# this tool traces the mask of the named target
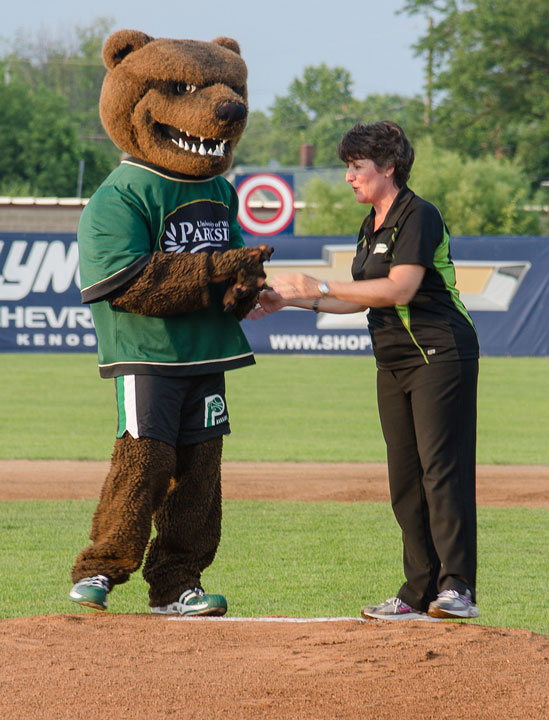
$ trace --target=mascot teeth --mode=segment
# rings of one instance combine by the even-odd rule
[[[172,142],[182,149],[193,153],[197,153],[202,156],[207,155],[222,157],[225,155],[225,150],[226,140],[209,140],[203,137],[200,137],[199,142],[193,142],[191,146],[183,137],[179,137],[179,139],[171,138]],[[179,130],[183,136],[183,132],[188,137],[192,137],[188,131]]]

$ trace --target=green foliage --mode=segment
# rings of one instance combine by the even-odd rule
[[[336,184],[327,182],[319,178],[314,178],[305,185],[303,191],[303,199],[305,203],[305,207],[296,218],[296,234],[311,235],[348,235],[357,236],[360,227],[365,217],[370,211],[370,206],[357,203],[354,193],[344,180],[344,170],[341,170],[341,182]]]
[[[67,99],[69,112],[78,119],[83,137],[108,139],[101,126],[98,110],[98,101],[105,70],[102,60],[102,46],[113,25],[113,20],[109,18],[100,18],[88,26],[77,26],[69,33],[59,31],[56,36],[51,37],[42,32],[35,38],[26,33],[17,35],[10,43],[4,59],[12,80],[18,80],[35,93],[42,88]]]
[[[528,179],[516,160],[498,159],[492,156],[465,159],[456,152],[435,146],[431,138],[425,137],[416,144],[416,158],[409,185],[420,195],[438,207],[453,235],[471,235],[540,234],[540,215],[523,209],[532,199],[528,190]],[[356,235],[370,207],[357,203],[354,195],[345,182],[342,169],[341,184],[334,184],[315,177],[304,186],[303,195],[306,206],[296,220],[296,234]]]
[[[429,28],[415,47],[433,71],[428,79],[432,102],[427,109],[422,98],[387,94],[355,98],[352,93],[352,77],[344,67],[309,66],[290,83],[287,94],[276,98],[268,113],[251,111],[246,132],[236,150],[235,165],[298,165],[301,144],[313,144],[316,167],[340,167],[336,149],[341,136],[355,123],[390,119],[400,124],[415,145],[430,135],[436,146],[458,154],[461,186],[454,192],[460,198],[446,204],[458,217],[464,207],[468,218],[459,221],[465,229],[486,226],[486,216],[499,233],[498,227],[525,227],[524,233],[537,231],[517,209],[525,195],[509,178],[514,168],[525,187],[537,188],[549,168],[549,65],[547,45],[549,34],[549,7],[546,0],[405,0],[403,13],[421,13],[431,18]],[[0,161],[0,192],[7,194],[75,195],[79,161],[85,160],[84,195],[89,195],[118,160],[119,152],[105,134],[99,119],[98,102],[104,70],[101,58],[101,47],[112,25],[112,19],[100,18],[87,27],[79,27],[54,39],[42,33],[36,40],[22,32],[3,45],[8,47],[0,58],[0,140],[4,156]],[[467,185],[474,181],[474,202],[484,198],[491,172],[487,165],[466,164],[467,157],[485,161],[486,156],[517,160],[517,166],[494,166],[505,178],[491,194],[494,206],[501,202],[505,206],[496,221],[490,210],[472,210],[465,200]],[[39,144],[29,124],[31,119],[45,143]],[[53,117],[52,106],[56,105],[58,118]]]
[[[203,576],[205,587],[227,595],[230,617],[250,617],[274,615],[296,617],[340,616],[359,617],[360,606],[392,596],[403,581],[400,533],[388,503],[349,503],[232,501],[224,503],[223,536],[216,560]],[[95,501],[26,501],[0,503],[0,617],[31,616],[46,614],[91,612],[69,601],[70,569],[78,552],[86,545]],[[548,510],[480,508],[479,513],[479,555],[478,600],[482,617],[472,622],[490,626],[526,628],[543,634],[549,631],[546,595],[543,584],[549,569],[544,545],[538,541],[546,529]],[[147,585],[138,571],[126,584],[116,587],[109,597],[109,611],[116,613],[148,613]]]
[[[395,94],[373,94],[368,96],[356,106],[356,122],[373,123],[382,120],[391,120],[397,123],[404,129],[406,134],[414,144],[429,132],[425,122],[425,108],[423,99],[419,97],[406,97]]]
[[[300,145],[304,143],[315,145],[314,164],[318,167],[342,167],[341,162],[337,154],[337,146],[344,133],[358,122],[374,122],[388,117],[403,126],[413,139],[421,137],[427,132],[424,122],[423,101],[419,98],[408,98],[397,95],[376,95],[367,96],[363,101],[347,97],[343,103],[340,96],[332,97],[331,103],[339,103],[337,111],[316,114],[304,103],[291,96],[277,97],[270,117],[259,111],[251,111],[243,138],[236,149],[234,164],[267,165],[272,161],[288,166],[297,165],[299,160]],[[328,70],[324,65],[323,74],[328,74]],[[309,73],[316,68],[308,68]]]
[[[461,3],[451,0],[441,3],[437,0],[407,0],[404,10],[410,13],[424,13],[431,18],[429,29],[416,46],[417,50],[431,57],[433,62],[435,103],[432,129],[436,143],[475,157],[489,152],[497,157],[519,157],[533,185],[545,178],[549,163],[549,55],[548,50],[549,24],[549,6],[545,0],[471,0]]]
[[[411,187],[420,195],[438,207],[452,234],[457,235],[477,235],[536,234],[540,233],[539,216],[523,209],[529,200],[528,178],[515,160],[496,158],[492,156],[463,159],[457,152],[435,146],[430,138],[425,138],[416,145],[416,159],[410,181]]]
[[[375,362],[371,356],[318,357],[262,355],[257,358],[257,365],[227,373],[227,396],[232,432],[225,440],[225,460],[247,461],[385,462],[385,448],[380,427],[376,401]],[[0,458],[107,460],[110,456],[116,428],[116,412],[113,382],[99,379],[95,354],[52,354],[0,354],[0,373],[10,381],[4,384],[0,406]],[[549,418],[546,407],[549,390],[549,358],[482,358],[480,365],[478,451],[478,463],[521,464],[549,464]]]
[[[65,98],[43,88],[33,92],[19,81],[15,80],[8,85],[0,85],[0,140],[3,150],[0,160],[0,192],[6,194],[10,188],[27,187],[31,194],[46,195],[76,195],[80,151],[77,124],[67,112],[67,102]]]
[[[76,47],[70,47],[71,37],[49,41],[45,36],[34,42],[26,37],[17,36],[0,64],[0,142],[2,149],[0,160],[0,192],[4,194],[20,194],[50,196],[73,196],[77,194],[80,161],[84,160],[83,195],[90,195],[113,167],[119,154],[101,128],[98,110],[98,101],[104,70],[101,59],[101,46],[108,29],[108,22],[100,20],[89,28],[76,28]]]
[[[348,103],[352,102],[350,74],[341,67],[329,68],[325,63],[318,66],[309,66],[305,68],[302,78],[295,78],[291,84],[287,97],[277,97],[271,109],[273,129],[278,136],[285,139],[286,147],[280,160],[284,164],[296,164],[299,160],[299,146],[303,143],[314,143],[319,154],[316,159],[317,165],[325,162],[322,145],[314,139],[315,132],[325,141],[330,149],[329,157],[333,156],[337,142],[342,133],[339,123],[344,119]]]
[[[242,138],[236,147],[234,153],[233,165],[236,166],[241,164],[268,165],[269,161],[275,156],[272,133],[272,127],[270,118],[261,111],[252,111],[249,115],[246,129]]]
[[[341,67],[330,68],[324,64],[306,67],[301,78],[294,79],[286,96],[277,97],[271,109],[271,127],[268,139],[264,137],[264,142],[269,143],[276,159],[283,165],[296,165],[299,160],[299,146],[304,143],[315,145],[315,165],[320,167],[341,166],[337,153],[337,145],[343,134],[356,122],[373,122],[382,119],[391,119],[401,124],[417,137],[425,133],[423,102],[418,98],[408,98],[397,95],[371,95],[362,100],[355,99],[351,94],[352,79],[349,73]],[[254,156],[253,164],[258,163]]]
[[[348,118],[347,114],[339,114],[337,115],[323,115],[316,119],[307,132],[305,139],[306,142],[313,145],[315,149],[314,160],[314,164],[319,167],[341,167],[341,162],[337,154],[337,146],[341,138],[351,125]]]
[[[305,68],[302,79],[296,78],[289,87],[289,97],[306,115],[318,118],[322,115],[333,114],[341,111],[352,98],[351,90],[352,80],[349,72],[341,67],[330,68],[324,62],[318,66],[309,66]]]
[[[276,154],[277,161],[284,165],[297,165],[299,161],[299,149],[301,144],[306,142],[307,132],[311,122],[307,113],[294,98],[290,97],[277,97],[271,109],[272,141]]]

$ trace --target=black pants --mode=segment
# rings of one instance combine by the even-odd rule
[[[397,594],[400,599],[418,610],[425,610],[441,590],[454,589],[461,593],[470,588],[475,601],[476,563],[476,523],[475,472],[478,360],[433,363],[415,368],[392,371],[378,370],[378,404],[382,428],[387,447],[389,482],[393,511],[402,530],[404,571],[406,581]]]

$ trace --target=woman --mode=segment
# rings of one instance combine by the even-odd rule
[[[352,267],[353,282],[328,282],[304,275],[276,276],[272,290],[261,293],[259,316],[290,305],[330,313],[349,313],[369,309],[368,320],[377,366],[378,407],[387,450],[390,491],[393,510],[402,531],[405,582],[393,599],[362,608],[362,616],[386,619],[422,619],[446,617],[472,618],[478,616],[475,593],[476,569],[476,513],[475,488],[476,405],[479,348],[476,331],[455,287],[455,272],[450,256],[448,231],[436,207],[414,194],[406,185],[415,154],[401,127],[390,121],[354,126],[342,139],[337,151],[347,166],[346,180],[352,187],[358,202],[373,205],[358,234],[357,252]]]

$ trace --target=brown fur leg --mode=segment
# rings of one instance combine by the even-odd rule
[[[177,466],[175,479],[164,501],[154,516],[158,536],[151,542],[143,570],[143,576],[150,586],[150,606],[163,606],[176,601],[184,590],[190,587],[200,586],[201,572],[213,562],[221,536],[221,469],[222,437],[217,437],[200,444],[178,447],[177,452]]]
[[[141,563],[150,534],[153,513],[164,497],[175,468],[175,449],[163,442],[148,438],[133,439],[128,433],[116,440],[110,470],[102,489],[100,499],[93,517],[90,537],[92,544],[83,550],[78,557],[71,573],[72,581],[77,582],[80,578],[101,574],[108,576],[113,585],[125,582]]]

